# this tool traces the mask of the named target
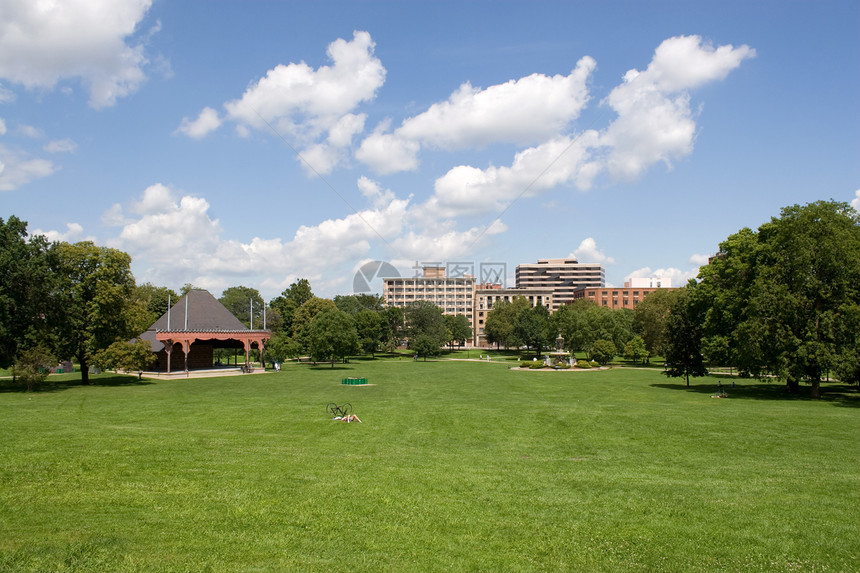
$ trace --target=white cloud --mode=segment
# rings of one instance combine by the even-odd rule
[[[15,100],[15,94],[11,91],[7,89],[0,85],[0,104],[5,103],[9,103]]]
[[[629,70],[623,81],[604,101],[619,114],[603,132],[588,130],[575,136],[559,134],[538,145],[518,152],[510,166],[490,166],[484,169],[468,165],[455,166],[436,181],[433,195],[426,205],[431,212],[440,217],[496,212],[505,208],[520,197],[534,196],[561,185],[571,185],[583,190],[589,189],[600,174],[606,172],[615,177],[633,179],[655,163],[663,161],[668,165],[692,152],[696,126],[690,107],[690,90],[707,82],[722,79],[743,60],[756,54],[749,46],[713,48],[704,44],[698,36],[669,38],[658,47],[646,71]],[[574,73],[579,72],[582,90],[577,100],[584,105],[587,100],[585,79],[593,67],[593,60],[583,58]],[[402,128],[389,135],[391,148],[403,141]],[[376,167],[385,157],[379,152],[371,166]],[[484,140],[463,138],[455,141],[474,143]],[[446,114],[439,112],[436,117],[445,118]]]
[[[327,55],[333,64],[315,69],[304,62],[277,65],[246,89],[241,98],[224,102],[225,118],[219,118],[216,111],[206,107],[196,120],[183,119],[177,131],[191,137],[205,137],[226,120],[235,122],[238,135],[246,137],[254,130],[275,130],[279,135],[295,141],[308,173],[328,173],[348,156],[343,149],[350,146],[355,136],[364,129],[365,115],[352,113],[360,104],[373,100],[385,79],[386,71],[379,59],[373,55],[375,45],[369,33],[355,30],[352,41],[337,39],[328,46]]]
[[[91,241],[95,242],[95,237],[91,236],[84,237],[83,232],[83,226],[77,223],[74,222],[66,224],[66,231],[62,232],[54,230],[44,231],[40,229],[35,229],[30,236],[42,235],[46,236],[49,241],[60,241],[72,243],[83,241]]]
[[[694,265],[701,266],[707,264],[711,255],[703,254],[693,254],[688,261],[689,263]]]
[[[627,278],[654,278],[669,279],[671,286],[676,288],[685,286],[690,279],[694,279],[698,274],[698,268],[685,271],[675,268],[662,268],[653,270],[649,267],[643,267],[632,272]]]
[[[356,158],[369,166],[377,173],[381,175],[414,170],[418,168],[418,153],[420,149],[420,143],[401,138],[395,135],[376,131],[363,140],[355,154]]]
[[[206,106],[200,113],[196,120],[191,120],[184,117],[178,129],[177,127],[176,133],[180,133],[192,138],[199,139],[204,137],[219,128],[222,122],[216,110]]]
[[[19,134],[32,139],[40,139],[44,137],[42,130],[33,126],[23,124],[18,127],[17,131]]]
[[[190,282],[204,286],[230,286],[219,283],[231,277],[269,276],[267,284],[274,284],[272,277],[283,277],[282,289],[298,276],[312,277],[319,276],[322,269],[352,262],[366,255],[372,241],[380,239],[387,241],[400,234],[407,212],[409,200],[399,200],[390,195],[388,201],[338,219],[330,219],[313,226],[301,226],[291,239],[253,237],[249,242],[225,239],[220,222],[209,215],[210,205],[204,198],[178,194],[161,183],[147,187],[139,201],[133,203],[125,214],[121,206],[113,205],[103,216],[102,221],[107,224],[122,224],[119,235],[109,241],[109,245],[129,252],[137,265],[144,267],[137,278],[171,284]]]
[[[393,192],[389,189],[383,190],[378,183],[362,175],[357,182],[357,186],[362,193],[374,207],[380,207],[393,201],[395,197]]]
[[[114,105],[117,99],[135,92],[145,79],[144,67],[147,61],[142,45],[129,45],[127,41],[150,7],[152,0],[66,0],[62,2],[35,2],[31,0],[6,0],[0,4],[0,77],[31,89],[36,88],[52,89],[62,79],[79,78],[90,89],[90,107],[99,108]]]
[[[396,253],[403,259],[395,261],[396,266],[401,266],[405,263],[412,265],[416,261],[448,261],[461,259],[471,253],[475,247],[487,243],[486,239],[489,235],[483,227],[473,227],[465,231],[456,231],[449,225],[440,225],[422,232],[409,231],[393,242]],[[498,232],[499,228],[495,227],[493,232]]]
[[[68,138],[60,140],[54,140],[47,143],[43,148],[46,151],[52,153],[71,153],[77,150],[77,144],[71,139]]]
[[[452,168],[435,182],[434,194],[425,206],[435,216],[450,217],[465,214],[477,214],[500,211],[518,198],[535,196],[544,191],[565,184],[574,184],[584,189],[588,188],[599,169],[590,159],[590,149],[598,139],[597,131],[588,131],[577,137],[560,137],[539,146],[527,149],[517,154],[511,166],[491,167],[483,170],[475,167],[463,165]]]
[[[327,54],[334,64],[314,70],[304,62],[277,66],[245,91],[241,99],[228,102],[224,105],[231,118],[247,125],[261,129],[265,128],[262,118],[266,121],[274,124],[283,132],[298,134],[328,129],[342,117],[362,102],[374,99],[385,78],[385,69],[379,60],[373,56],[374,44],[369,33],[356,30],[351,41],[339,39],[328,45]]]
[[[37,179],[49,176],[56,171],[56,167],[51,161],[43,159],[32,159],[20,152],[0,145],[0,191],[8,191],[16,189],[25,184]]]
[[[7,130],[5,122],[2,117],[1,119],[0,117],[0,135],[5,135],[5,134]]]
[[[597,63],[587,55],[578,62],[575,69],[567,76],[557,75],[552,77],[536,74],[480,90],[466,82],[444,102],[435,104],[422,114],[405,120],[396,133],[404,138],[447,149],[458,149],[500,142],[525,144],[541,142],[558,134],[573,120],[577,118],[588,100],[587,80]]]
[[[859,212],[860,212],[860,189],[858,189],[855,193],[855,197],[851,202],[852,207]]]
[[[461,85],[446,101],[434,104],[423,113],[405,120],[394,133],[387,133],[387,122],[382,124],[363,142],[355,156],[381,174],[416,169],[418,161],[417,155],[421,145],[453,150],[481,146],[502,142],[520,144],[538,143],[557,136],[579,115],[589,99],[587,82],[596,65],[594,59],[585,56],[568,76],[535,74],[484,89],[476,89],[468,82]]]
[[[615,264],[614,258],[606,256],[603,250],[599,249],[594,238],[589,237],[582,240],[578,248],[572,253],[578,261],[585,263],[594,263]]]
[[[651,62],[645,72],[632,69],[625,74],[623,83],[612,90],[605,102],[617,112],[618,116],[603,133],[602,144],[609,149],[607,169],[613,177],[632,180],[656,162],[663,162],[670,167],[673,161],[691,154],[693,148],[696,126],[690,107],[689,90],[707,83],[723,79],[745,59],[755,56],[755,50],[745,45],[735,48],[730,45],[715,48],[704,44],[699,36],[681,36],[667,39],[657,48]]]

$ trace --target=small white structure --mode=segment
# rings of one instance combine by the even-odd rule
[[[624,282],[624,288],[671,288],[671,279],[664,277],[632,277]]]

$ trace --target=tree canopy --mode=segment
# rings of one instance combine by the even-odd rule
[[[149,316],[143,304],[133,298],[135,283],[130,269],[131,257],[122,251],[105,247],[99,247],[90,242],[80,242],[75,244],[61,243],[57,244],[57,259],[52,306],[52,341],[56,354],[61,357],[74,356],[79,362],[82,374],[82,382],[88,384],[89,365],[98,351],[107,348],[117,340],[128,340],[137,335],[149,326]]]
[[[51,259],[55,252],[44,236],[28,237],[26,222],[12,216],[5,222],[0,217],[0,368],[8,367],[14,362],[19,350],[34,346],[46,335],[49,298],[54,277]]]
[[[335,308],[329,308],[322,311],[315,316],[306,328],[306,338],[311,357],[316,361],[330,361],[333,368],[335,360],[344,359],[359,351],[359,340],[353,318],[347,313]]]
[[[720,253],[700,273],[700,282],[693,287],[694,296],[705,309],[703,320],[703,348],[712,360],[725,361],[755,375],[769,373],[784,379],[789,390],[796,393],[800,380],[808,381],[812,385],[814,397],[820,394],[820,381],[830,372],[841,373],[850,380],[857,363],[860,316],[860,216],[845,202],[819,201],[802,206],[796,205],[782,209],[780,217],[760,226],[757,231],[743,229],[720,244]]]
[[[256,289],[244,286],[236,286],[225,289],[218,301],[248,328],[252,326],[257,329],[262,329],[264,321],[264,300],[260,294]]]
[[[417,353],[424,356],[437,354],[439,350],[447,341],[447,333],[442,311],[434,304],[428,301],[417,301],[406,307],[405,315],[410,341],[410,348],[417,351],[416,344],[419,344],[421,351]]]

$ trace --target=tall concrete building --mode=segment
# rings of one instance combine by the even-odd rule
[[[468,275],[453,277],[446,277],[445,267],[423,267],[423,276],[417,277],[383,278],[383,295],[386,306],[405,307],[416,301],[429,301],[439,307],[443,313],[453,315],[462,314],[467,317],[474,332],[474,315],[473,310],[476,281],[474,276]]]
[[[477,346],[487,346],[485,331],[486,318],[496,302],[501,301],[511,302],[516,297],[524,297],[532,307],[540,305],[552,309],[552,301],[553,291],[549,289],[529,289],[503,288],[498,284],[482,284],[476,286],[475,296],[473,336],[473,344]]]
[[[551,289],[553,293],[551,312],[556,310],[562,305],[574,301],[574,291],[584,287],[605,287],[605,270],[602,264],[596,263],[581,263],[573,257],[555,259],[539,259],[537,263],[529,264],[521,264],[516,267],[516,288],[521,289]]]

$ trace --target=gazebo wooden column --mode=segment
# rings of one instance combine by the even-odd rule
[[[260,351],[262,361],[265,343],[271,338],[271,332],[266,330],[224,331],[181,331],[171,330],[169,331],[156,331],[156,339],[164,343],[167,354],[167,373],[170,374],[170,364],[173,345],[178,342],[182,344],[182,348],[185,356],[185,371],[188,372],[188,356],[192,344],[198,340],[235,340],[243,344],[245,351],[245,362],[246,368],[250,363],[250,352],[255,341]]]

